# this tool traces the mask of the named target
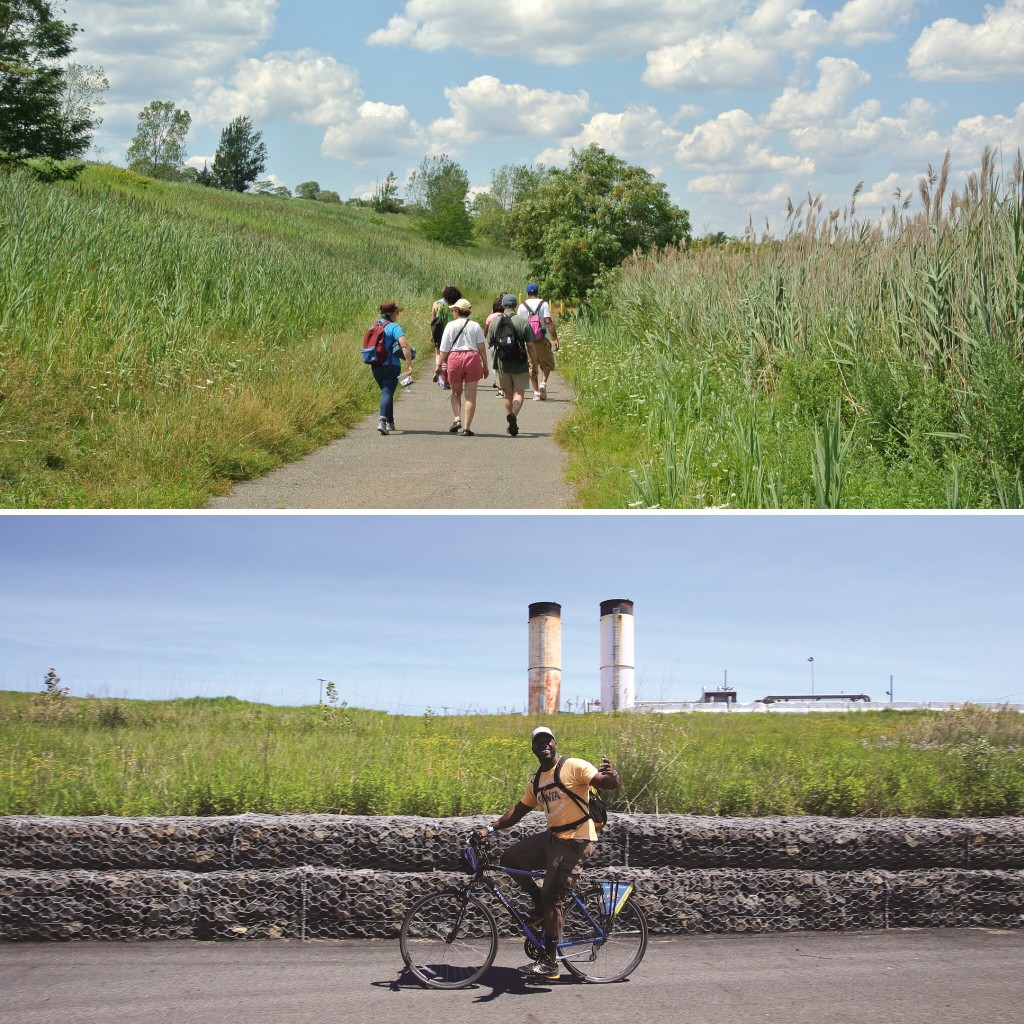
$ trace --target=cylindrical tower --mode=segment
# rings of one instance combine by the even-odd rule
[[[544,714],[557,713],[560,708],[561,664],[561,605],[551,602],[538,602],[529,605],[529,645],[528,714]]]
[[[617,599],[600,602],[600,684],[601,706],[603,711],[629,710],[634,707],[635,696],[634,621],[632,601]]]

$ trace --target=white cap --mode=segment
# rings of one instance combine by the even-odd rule
[[[536,739],[540,735],[545,735],[549,736],[553,739],[555,738],[551,729],[545,726],[540,726],[533,730],[531,737],[531,742]]]

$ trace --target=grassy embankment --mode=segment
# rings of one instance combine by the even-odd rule
[[[986,152],[981,170],[951,194],[945,169],[921,183],[921,212],[911,215],[899,200],[885,224],[859,218],[853,201],[845,210],[826,213],[813,201],[791,211],[784,238],[754,245],[718,246],[634,260],[595,301],[595,315],[574,324],[563,364],[578,392],[578,412],[563,428],[562,437],[574,452],[573,471],[586,507],[917,508],[1024,507],[1024,189],[1021,161],[1003,178]]]
[[[401,320],[426,366],[433,361],[427,329],[431,302],[445,284],[455,281],[473,302],[489,305],[494,294],[525,279],[525,266],[508,254],[491,248],[448,249],[420,238],[406,217],[382,217],[338,205],[230,193],[194,186],[153,182],[112,167],[91,165],[76,183],[42,185],[23,173],[0,173],[0,508],[201,507],[229,482],[264,472],[337,436],[376,406],[376,387],[357,355],[361,337],[381,302],[393,298],[409,309]]]
[[[0,813],[152,815],[311,812],[442,816],[499,812],[518,798],[535,765],[527,743],[531,723],[519,716],[402,717],[343,707],[285,708],[247,704],[228,698],[146,702],[0,692]],[[841,816],[988,816],[1024,813],[1024,714],[967,707],[955,711],[790,714],[562,715],[557,722],[561,750],[596,761],[607,752],[623,774],[624,788],[611,796],[612,809],[739,816],[814,814]]]

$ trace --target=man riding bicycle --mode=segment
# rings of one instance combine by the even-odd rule
[[[557,944],[561,935],[566,899],[579,882],[584,863],[596,848],[597,832],[588,811],[589,789],[614,790],[620,786],[620,777],[605,755],[598,769],[583,759],[570,757],[559,759],[554,735],[548,727],[540,726],[532,732],[532,749],[540,764],[539,772],[528,785],[521,800],[480,833],[485,835],[515,825],[533,808],[543,804],[548,829],[514,843],[500,857],[502,867],[528,871],[546,870],[543,888],[539,890],[531,878],[517,878],[532,898],[538,918],[543,915],[545,931],[545,951],[538,961],[520,969],[527,978],[556,980],[560,975],[557,959]],[[556,766],[561,785],[555,784]]]

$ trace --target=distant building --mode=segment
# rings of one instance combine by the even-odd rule
[[[716,689],[710,691],[702,688],[700,703],[706,704],[717,703],[735,704],[737,700],[737,692],[724,684]]]

